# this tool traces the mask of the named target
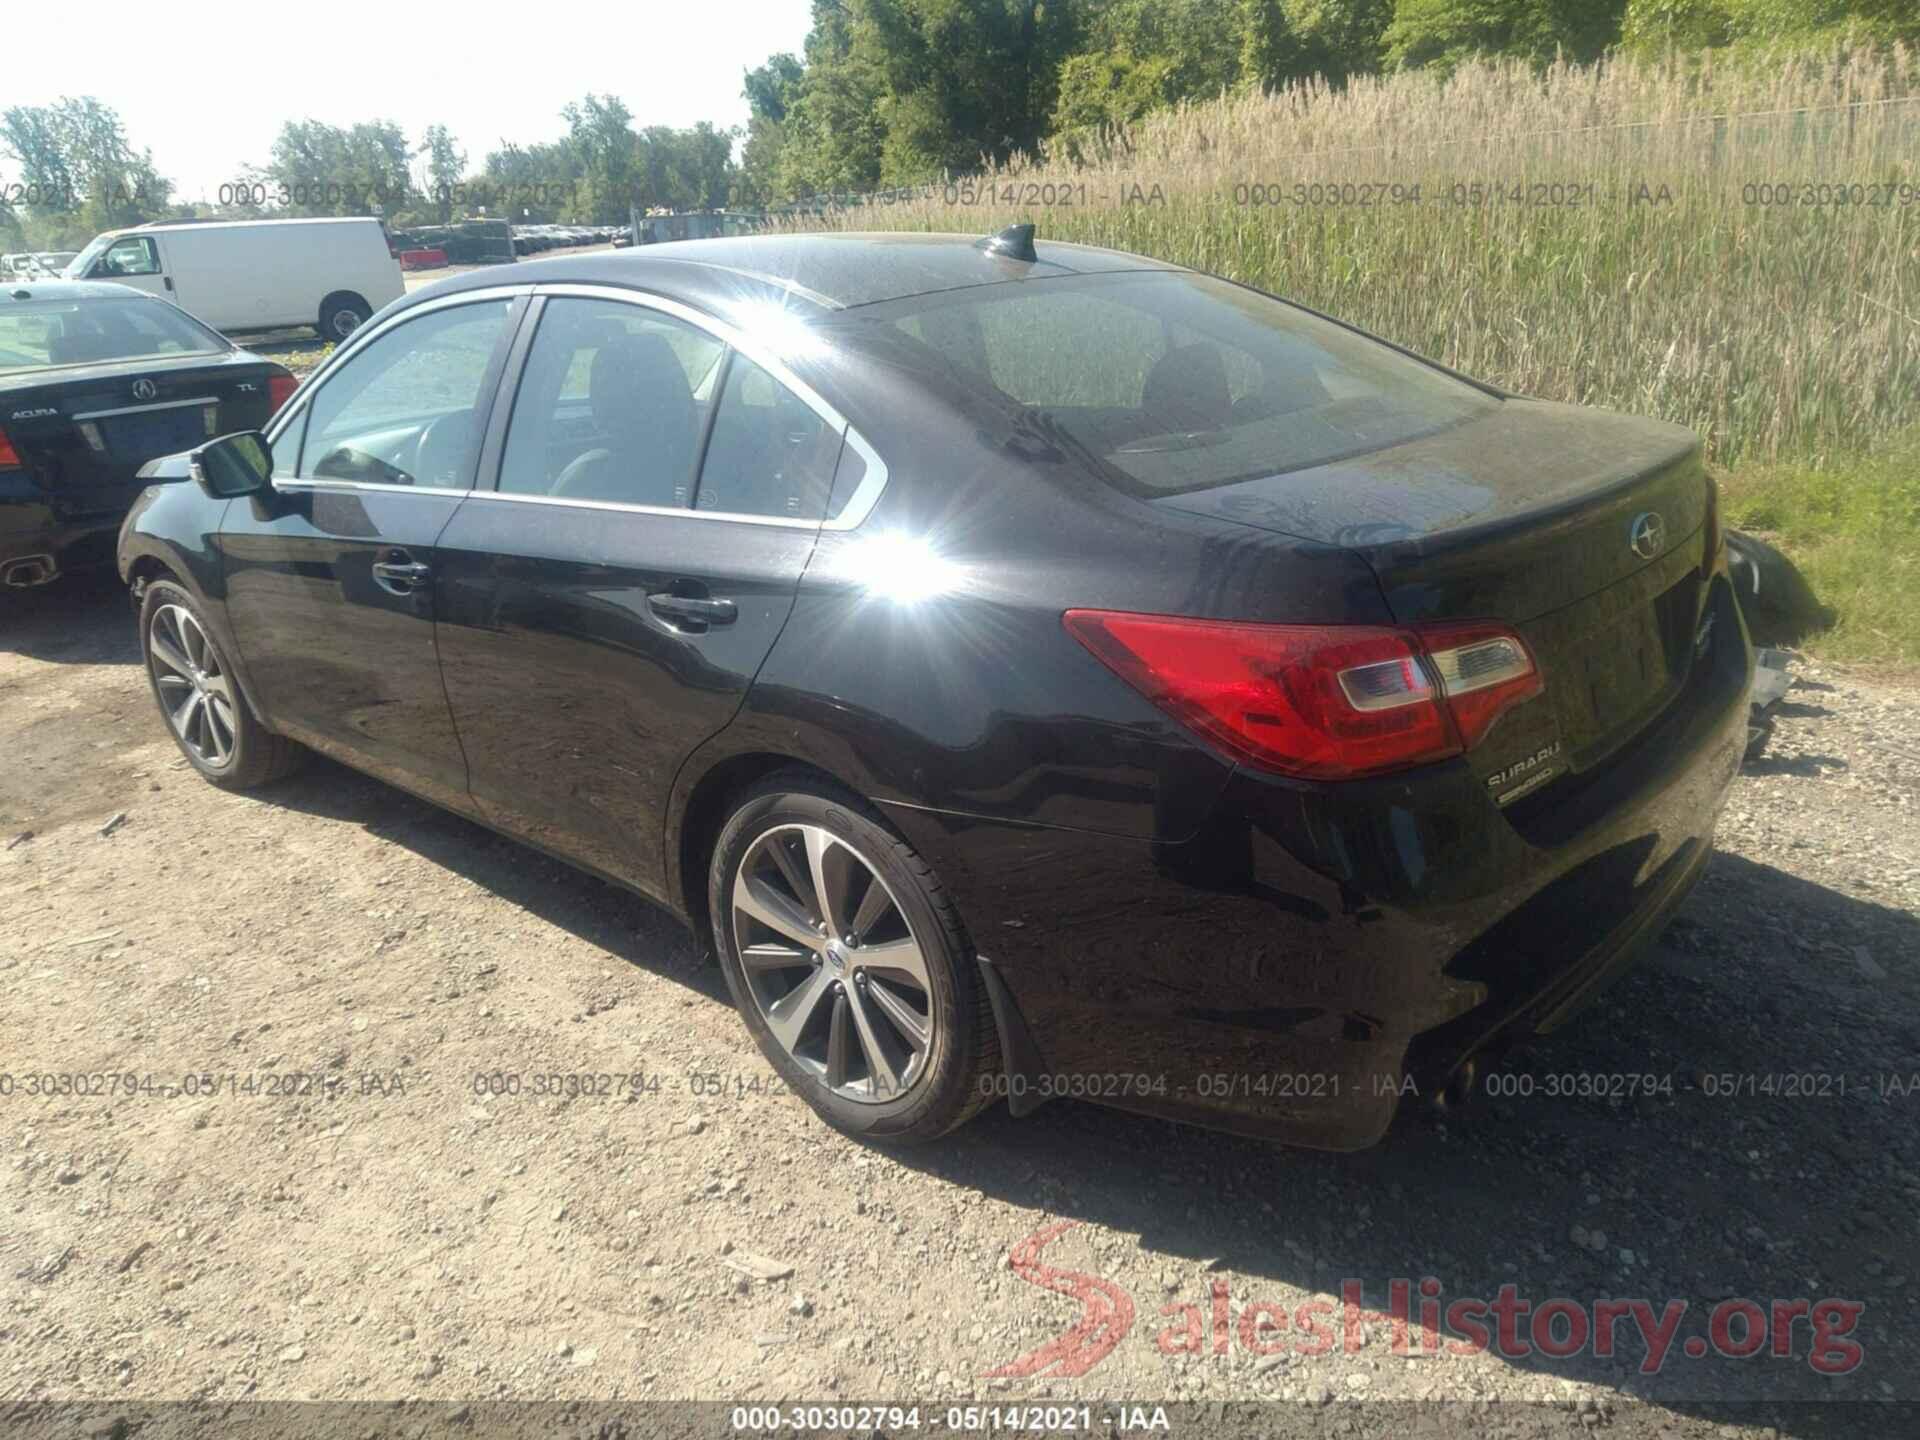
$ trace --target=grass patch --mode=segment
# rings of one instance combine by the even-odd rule
[[[1836,612],[1835,624],[1805,641],[1806,649],[1825,658],[1920,666],[1920,429],[1903,434],[1871,456],[1834,461],[1821,466],[1787,463],[1745,465],[1719,475],[1728,524],[1770,540],[1796,562],[1819,600]]]

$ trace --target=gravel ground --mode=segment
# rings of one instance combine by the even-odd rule
[[[1645,962],[1572,1025],[1511,1058],[1461,1112],[1411,1111],[1380,1148],[1350,1157],[1291,1151],[1060,1102],[1017,1122],[999,1108],[942,1145],[895,1155],[842,1139],[781,1093],[685,933],[661,911],[373,781],[325,764],[255,797],[222,794],[188,771],[152,710],[123,593],[107,580],[0,599],[0,1073],[0,1366],[0,1411],[61,1399],[517,1399],[1290,1401],[1264,1432],[1405,1433],[1400,1399],[1474,1402],[1435,1412],[1478,1434],[1908,1434],[1916,1412],[1866,1402],[1916,1401],[1916,1200],[1920,1195],[1920,690],[1802,662],[1766,753],[1738,783],[1705,881]],[[1314,1355],[1296,1317],[1292,1342],[1255,1354],[1242,1313],[1260,1301],[1292,1315],[1319,1299],[1332,1337],[1346,1280],[1377,1310],[1400,1277],[1461,1297],[1684,1300],[1690,1307],[1659,1373],[1627,1321],[1614,1355],[1395,1354],[1384,1323]],[[1819,1374],[1804,1320],[1786,1358],[1687,1355],[1716,1301],[1858,1301],[1857,1356]],[[606,1096],[477,1095],[475,1077],[638,1073]],[[120,1076],[103,1095],[31,1094],[35,1076]],[[1017,1363],[1077,1325],[1078,1343]]]

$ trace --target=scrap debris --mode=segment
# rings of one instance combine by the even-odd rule
[[[1786,651],[1757,646],[1754,652],[1755,668],[1745,760],[1750,763],[1760,757],[1771,737],[1773,720],[1770,711],[1785,695],[1793,682],[1789,667],[1793,658]]]

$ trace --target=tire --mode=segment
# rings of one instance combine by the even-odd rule
[[[758,1047],[782,1078],[830,1125],[855,1138],[893,1144],[929,1142],[961,1126],[989,1103],[1001,1064],[991,1006],[954,906],[928,865],[859,798],[807,772],[781,772],[743,794],[718,838],[707,877],[715,947],[731,995]],[[820,918],[814,875],[825,875],[832,902],[826,931],[802,942],[804,921]],[[919,1048],[910,1039],[914,1020],[923,1026]]]
[[[338,344],[346,340],[361,325],[371,318],[371,309],[365,300],[355,295],[329,297],[322,307],[317,327],[321,339]]]
[[[293,741],[266,730],[254,716],[195,598],[172,580],[155,580],[146,587],[139,620],[142,652],[150,687],[165,725],[189,763],[210,783],[230,791],[254,788],[290,774],[305,762],[310,752]]]

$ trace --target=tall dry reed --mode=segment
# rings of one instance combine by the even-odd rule
[[[1871,448],[1878,437],[1920,422],[1920,56],[1844,51],[1553,67],[1542,75],[1515,63],[1470,64],[1446,79],[1420,72],[1357,80],[1341,91],[1316,83],[1178,108],[1123,130],[1059,141],[1047,157],[1028,157],[891,202],[840,206],[789,222],[804,227],[989,231],[1025,219],[1044,237],[1121,247],[1224,274],[1301,301],[1518,392],[1661,415],[1700,430],[1721,462],[1760,457],[1816,460]]]

